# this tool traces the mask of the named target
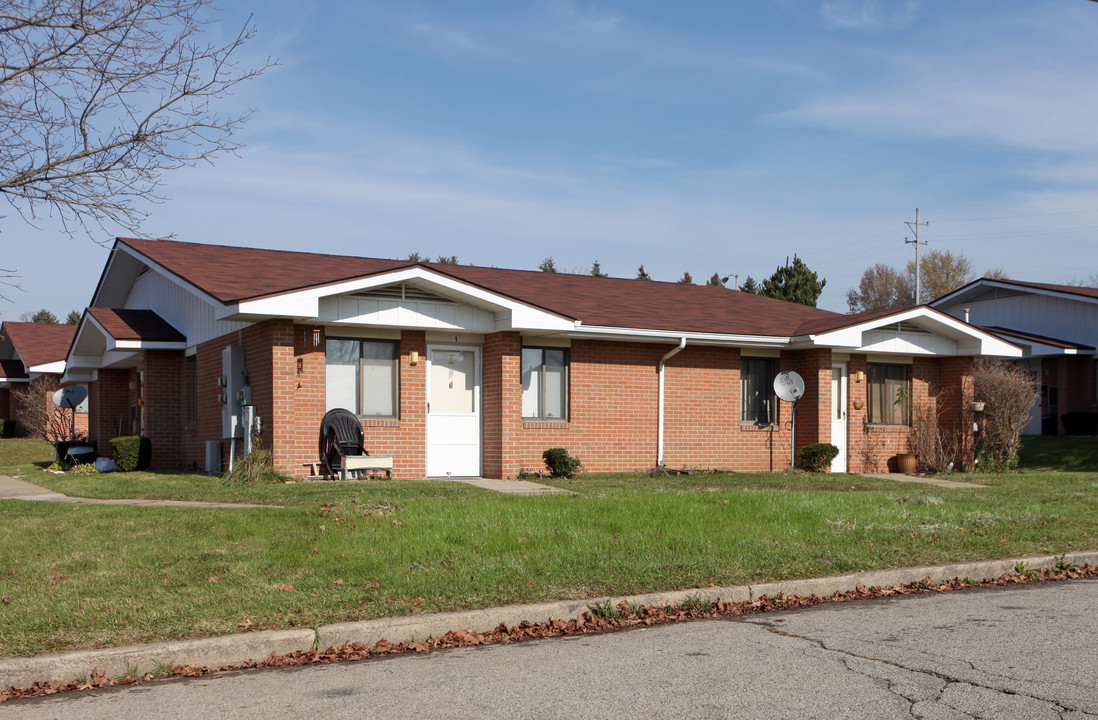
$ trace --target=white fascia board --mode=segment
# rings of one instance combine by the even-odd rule
[[[98,355],[74,355],[69,356],[66,362],[66,373],[75,369],[91,369],[98,368],[102,360],[102,356]]]
[[[767,347],[788,347],[791,341],[788,337],[721,334],[624,328],[592,326],[581,326],[577,324],[571,331],[560,334],[564,337],[579,339],[607,339],[643,342],[665,341],[676,342],[685,337],[688,344]]]
[[[64,372],[67,363],[63,360],[52,362],[34,366],[28,368],[28,373],[41,374],[60,374]]]
[[[129,340],[119,340],[107,344],[109,350],[186,350],[187,346],[186,341],[151,341]]]
[[[942,312],[923,307],[916,307],[906,311],[827,332],[795,338],[798,343],[827,347],[842,347],[856,350],[862,346],[862,334],[867,331],[885,329],[891,325],[903,322],[911,322],[930,332],[942,335],[957,342],[959,354],[1006,357],[1023,357],[1021,348]]]
[[[220,305],[215,314],[216,320],[260,320],[273,317],[313,320],[318,317],[320,298],[362,291],[408,281],[417,281],[438,287],[450,294],[456,294],[475,305],[511,314],[510,329],[523,329],[568,330],[574,327],[574,321],[420,267],[413,267],[343,282],[310,288],[299,291],[227,305]]]

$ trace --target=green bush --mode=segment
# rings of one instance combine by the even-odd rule
[[[61,463],[65,463],[69,450],[73,448],[82,447],[95,448],[92,444],[86,440],[59,440],[54,442],[56,462]]]
[[[226,485],[253,485],[271,483],[281,483],[291,479],[274,469],[273,452],[262,447],[261,440],[257,436],[253,449],[246,458],[235,463],[232,472],[225,476],[222,482]]]
[[[829,443],[816,443],[803,447],[798,454],[798,467],[809,472],[818,473],[827,470],[834,459],[839,453],[838,447]]]
[[[1066,413],[1061,416],[1061,420],[1068,435],[1098,435],[1098,412],[1090,411],[1075,411]]]
[[[120,471],[125,472],[146,469],[151,461],[151,439],[141,436],[122,436],[110,440],[110,445],[113,457]]]
[[[6,420],[0,419],[0,438],[9,438],[14,437],[16,428],[16,420]]]
[[[545,464],[553,477],[570,478],[582,469],[582,465],[581,461],[573,456],[565,448],[552,448],[543,452],[543,457]]]

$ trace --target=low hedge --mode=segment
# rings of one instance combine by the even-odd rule
[[[814,443],[801,448],[798,454],[798,467],[809,472],[818,473],[827,470],[834,459],[839,453],[839,448],[829,443]]]
[[[109,442],[114,460],[119,470],[125,472],[146,469],[151,462],[151,439],[141,436],[124,436],[111,439]]]

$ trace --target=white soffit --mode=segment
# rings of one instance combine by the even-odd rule
[[[412,267],[348,281],[221,306],[216,313],[217,320],[253,320],[271,317],[285,317],[306,320],[316,319],[319,315],[321,298],[360,292],[404,282],[409,282],[454,301],[484,308],[510,319],[504,329],[531,329],[564,331],[575,327],[574,321],[437,273],[422,267]]]
[[[896,328],[898,334],[902,336],[905,326],[943,337],[955,343],[958,355],[975,355],[1005,357],[1022,357],[1022,349],[1014,344],[1003,340],[990,333],[976,328],[941,312],[924,307],[918,307],[838,329],[796,339],[809,341],[813,346],[842,347],[860,350],[865,344],[865,333],[876,331],[888,331],[890,327]]]

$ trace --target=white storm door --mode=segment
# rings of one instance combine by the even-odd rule
[[[474,347],[429,347],[427,349],[427,435],[426,463],[427,475],[433,477],[447,476],[478,477],[481,472],[480,366],[478,350]]]
[[[835,473],[846,473],[848,468],[847,461],[847,370],[846,363],[832,365],[831,396],[831,444],[835,445],[839,450],[831,465],[831,471]]]

